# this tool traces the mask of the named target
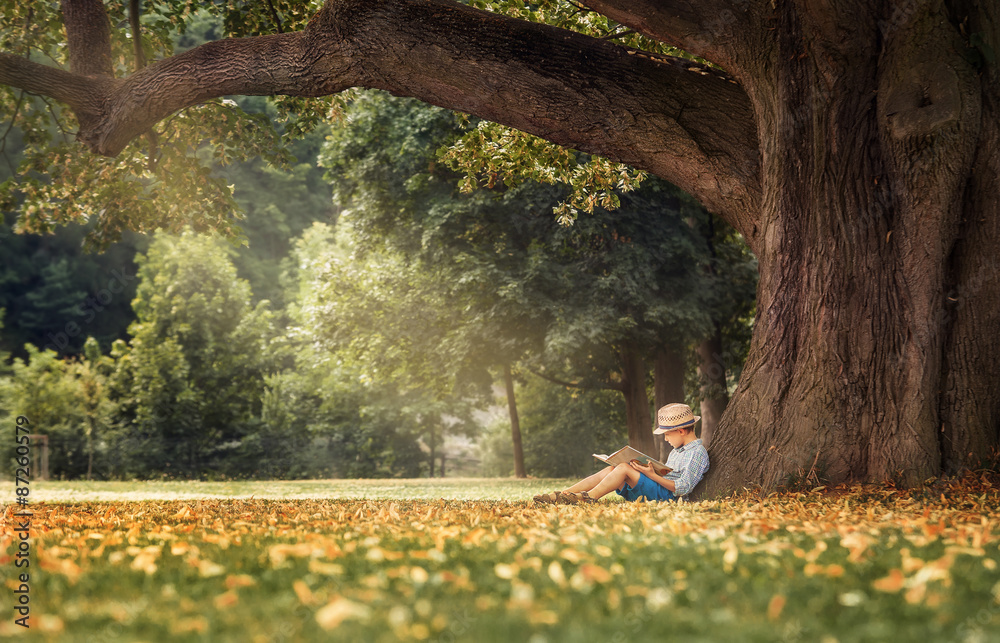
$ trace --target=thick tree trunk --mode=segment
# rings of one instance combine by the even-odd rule
[[[684,401],[684,386],[685,360],[683,351],[673,347],[663,347],[656,353],[654,364],[654,408],[658,409],[668,404]],[[654,438],[660,461],[664,462],[672,449],[671,445],[665,440]]]
[[[990,461],[996,466],[1000,441],[1000,404],[996,395],[1000,387],[1000,309],[1000,264],[997,251],[1000,246],[1000,95],[1000,69],[996,56],[1000,49],[1000,8],[994,6],[991,16],[984,6],[968,12],[964,33],[976,34],[982,43],[981,55],[989,48],[993,53],[993,59],[980,70],[982,113],[978,147],[962,203],[962,223],[948,268],[951,272],[944,309],[936,320],[949,329],[945,344],[941,392],[939,400],[943,465],[947,473],[966,467],[977,467]]]
[[[851,20],[872,26],[845,41],[834,10],[812,14],[789,5],[778,10],[777,41],[748,86],[762,138],[765,217],[757,247],[761,275],[756,326],[747,365],[711,452],[713,464],[702,493],[726,491],[752,480],[768,487],[808,473],[814,461],[820,477],[831,482],[891,479],[910,484],[942,472],[942,457],[968,463],[954,452],[958,433],[983,439],[970,452],[996,445],[996,400],[973,406],[972,430],[959,412],[950,447],[941,443],[948,430],[941,394],[961,395],[957,386],[945,390],[944,372],[954,373],[954,382],[974,380],[980,395],[1000,384],[995,366],[988,375],[971,372],[972,362],[959,363],[949,346],[962,332],[949,316],[946,296],[969,258],[983,282],[970,285],[997,294],[996,276],[980,272],[984,255],[969,257],[961,239],[970,233],[980,243],[984,217],[995,235],[996,217],[967,202],[970,172],[990,182],[981,171],[973,172],[977,143],[995,165],[996,151],[984,149],[980,138],[982,91],[957,31],[936,3],[923,3],[896,17],[861,12]],[[965,311],[972,330],[963,343],[966,351],[996,328],[996,312]],[[996,339],[990,339],[989,361],[996,364]]]
[[[714,333],[699,344],[697,351],[699,360],[698,371],[700,386],[700,405],[701,423],[700,436],[706,446],[710,444],[712,436],[728,404],[728,395],[726,373],[726,365],[723,354],[721,326],[716,321]]]
[[[622,390],[625,402],[626,412],[626,420],[630,446],[651,455],[655,448],[652,431],[652,422],[646,385],[646,380],[648,372],[645,363],[636,347],[627,345],[621,348],[622,374]]]
[[[514,384],[510,364],[505,364],[504,369],[504,380],[510,420],[514,462],[515,477],[520,478],[526,477],[522,445],[522,439],[516,402]]]

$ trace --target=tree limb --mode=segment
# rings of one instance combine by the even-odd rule
[[[212,42],[150,65],[126,79],[92,89],[102,102],[99,121],[82,123],[80,138],[96,152],[113,156],[158,121],[177,110],[214,97],[229,95],[325,96],[353,86],[382,89],[498,122],[581,151],[600,155],[652,172],[673,182],[744,231],[739,213],[758,212],[760,184],[757,136],[750,103],[742,88],[726,75],[683,60],[647,54],[612,43],[548,26],[475,10],[451,0],[329,0],[302,32]],[[93,99],[22,76],[9,56],[0,58],[0,81],[90,109]],[[78,88],[85,79],[59,76],[58,81]],[[51,80],[64,71],[46,71]]]
[[[591,384],[587,384],[579,382],[569,382],[543,373],[534,369],[527,368],[528,372],[540,378],[555,384],[569,388],[588,390],[605,390],[624,391],[623,385],[610,382],[611,381],[598,382]]]
[[[101,112],[105,94],[115,82],[110,79],[87,77],[49,66],[36,63],[24,57],[0,52],[0,83],[21,89],[28,93],[47,96],[68,105],[82,122],[88,118],[94,119]]]
[[[745,42],[747,29],[752,25],[751,17],[758,14],[762,2],[754,0],[581,0],[587,7],[655,40],[663,42],[715,63],[735,74],[739,65],[734,56],[734,41]]]
[[[352,44],[351,55],[361,68],[362,84],[466,112],[540,136],[548,140],[646,169],[675,183],[745,233],[746,226],[737,213],[758,212],[760,199],[758,143],[751,105],[743,89],[728,76],[683,60],[653,55],[553,27],[474,10],[448,0],[358,0],[354,2],[329,2],[313,22],[323,21]]]
[[[71,72],[81,75],[114,76],[111,52],[110,23],[102,0],[62,0],[61,7],[67,38],[67,44],[70,56]]]

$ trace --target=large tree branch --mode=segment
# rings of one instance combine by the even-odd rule
[[[283,94],[303,96],[327,95],[352,86],[379,88],[502,123],[566,146],[614,159],[650,171],[675,183],[745,232],[747,227],[739,215],[759,210],[760,182],[756,132],[749,101],[740,86],[725,75],[682,60],[655,56],[556,28],[475,10],[450,0],[329,0],[303,32],[217,41],[158,62],[113,85],[94,87],[104,103],[99,122],[81,128],[80,137],[96,152],[113,155],[162,118],[179,109],[217,96]],[[12,81],[11,57],[0,58],[0,81],[53,96],[57,90],[32,89]]]
[[[376,2],[362,0],[353,4],[327,3],[323,17],[350,40],[363,77],[362,84],[476,115],[520,129],[565,146],[600,155],[651,171],[681,186],[710,209],[736,221],[735,212],[756,211],[760,190],[756,132],[750,103],[740,86],[727,76],[683,60],[651,55],[608,42],[548,26],[477,11],[447,0],[391,0]]]
[[[99,77],[86,77],[49,66],[36,63],[26,58],[6,53],[0,52],[0,83],[20,89],[32,94],[43,95],[66,104],[76,113],[81,122],[88,120],[94,121],[102,110],[106,94],[115,83],[110,79]]]
[[[81,75],[113,76],[113,67],[111,53],[110,23],[102,0],[62,0],[61,7],[67,38],[67,46],[69,51],[71,71]]]
[[[752,22],[751,17],[759,14],[764,3],[756,0],[581,0],[583,5],[657,41],[663,42],[713,62],[734,73],[739,67],[735,58],[735,42],[746,42]]]

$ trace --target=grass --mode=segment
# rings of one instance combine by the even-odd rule
[[[53,502],[177,500],[256,498],[263,499],[382,499],[436,500],[440,499],[471,500],[529,500],[535,494],[566,486],[572,482],[567,480],[455,478],[431,479],[413,479],[254,481],[205,482],[201,481],[164,481],[146,482],[124,481],[43,481],[31,483],[31,502]],[[0,498],[14,498],[14,482],[0,482]]]
[[[592,506],[533,506],[529,495],[554,486],[552,481],[477,480],[250,482],[228,483],[38,483],[31,486],[30,631],[16,626],[7,599],[0,614],[0,637],[47,641],[531,641],[623,641],[674,638],[691,641],[992,641],[1000,635],[1000,493],[993,479],[972,476],[910,491],[867,486],[808,493],[757,495],[701,503],[633,504],[607,500]],[[0,539],[0,568],[14,598],[16,533],[6,526]],[[5,506],[5,525],[13,524],[15,505]],[[0,489],[13,499],[12,485]]]

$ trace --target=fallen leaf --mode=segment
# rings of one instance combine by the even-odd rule
[[[349,619],[358,620],[365,620],[370,616],[371,610],[367,606],[350,600],[341,596],[336,596],[326,605],[318,610],[315,615],[315,621],[325,630],[329,631],[337,628],[344,621]]]

